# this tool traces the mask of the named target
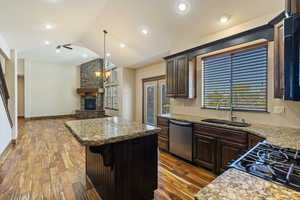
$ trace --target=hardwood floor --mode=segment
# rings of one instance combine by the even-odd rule
[[[7,200],[71,200],[101,200],[92,185],[86,180],[85,173],[85,156],[84,149],[73,137],[64,126],[64,122],[69,119],[52,119],[47,120],[21,121],[19,129],[21,133],[16,146],[12,146],[5,155],[6,160],[0,166],[0,199]],[[155,194],[155,200],[187,200],[192,199],[195,193],[213,180],[215,176],[205,170],[197,168],[173,157],[171,155],[161,152],[159,166],[159,187]]]

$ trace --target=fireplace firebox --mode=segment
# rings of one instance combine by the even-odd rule
[[[85,110],[96,110],[96,98],[88,98],[84,99],[84,102]]]

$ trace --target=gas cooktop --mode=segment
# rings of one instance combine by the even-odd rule
[[[262,178],[285,186],[300,192],[300,151],[294,149],[284,148],[278,146],[272,145],[263,142],[259,143],[248,152],[232,164],[230,166]]]

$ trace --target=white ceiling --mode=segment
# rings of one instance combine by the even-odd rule
[[[119,66],[125,67],[132,66],[153,61],[166,55],[179,45],[189,44],[209,34],[214,33],[261,16],[273,13],[280,13],[284,7],[284,0],[205,0],[188,0],[191,5],[191,11],[186,15],[180,15],[175,12],[176,0],[0,0],[1,11],[0,16],[0,33],[7,41],[10,47],[18,50],[21,57],[37,60],[52,62],[69,63],[82,62],[81,58],[75,59],[76,54],[64,52],[60,54],[55,54],[55,46],[60,44],[71,43],[89,48],[101,56],[103,52],[103,29],[108,30],[108,50],[111,54],[112,61]],[[218,20],[224,14],[231,16],[229,23],[225,25],[221,25]],[[144,25],[150,29],[150,36],[144,37],[139,31]],[[42,26],[48,23],[53,24],[55,28],[49,31],[44,30]],[[47,46],[42,43],[48,39],[52,44]],[[123,49],[118,45],[123,42],[128,46]]]

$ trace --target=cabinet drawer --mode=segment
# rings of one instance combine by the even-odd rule
[[[247,143],[248,141],[247,133],[245,132],[231,129],[216,127],[204,125],[196,124],[194,126],[194,130],[196,134],[197,132],[203,135],[203,134],[205,135],[212,136],[218,138],[225,139],[241,143]]]
[[[169,138],[169,128],[164,126],[157,126],[162,129],[161,130],[159,134],[160,137],[163,137],[167,139]]]
[[[158,143],[159,149],[167,151],[169,150],[169,140],[163,137],[160,137],[159,135],[158,139]]]
[[[157,123],[158,127],[159,125],[163,126],[167,126],[168,128],[169,124],[169,120],[166,118],[161,117],[157,117]]]

